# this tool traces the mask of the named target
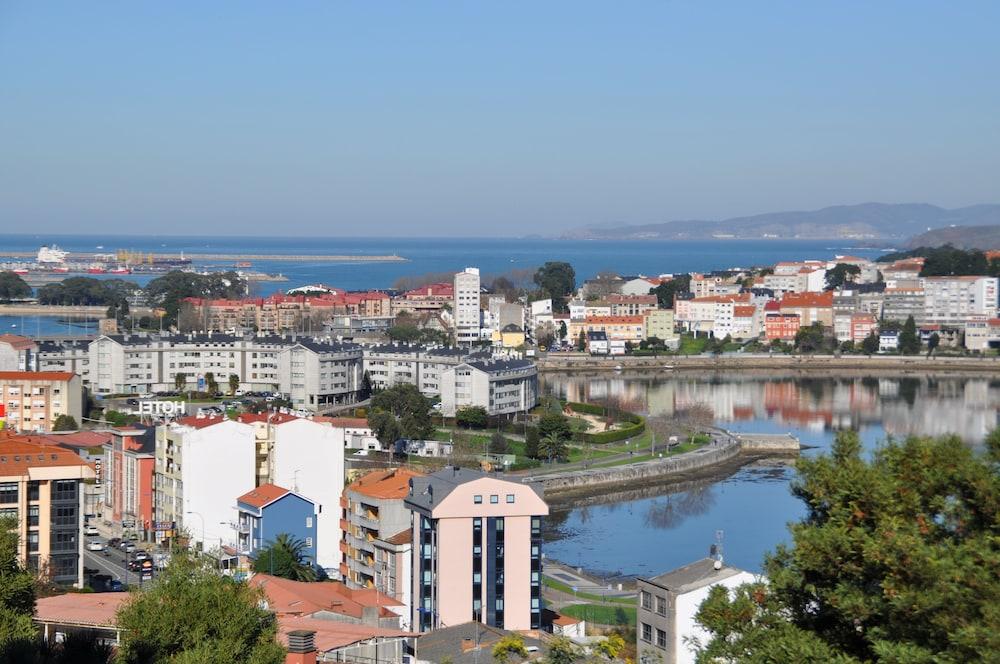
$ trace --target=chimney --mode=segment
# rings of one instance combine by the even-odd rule
[[[294,630],[289,632],[287,637],[288,643],[285,664],[316,664],[317,660],[317,653],[314,643],[315,631],[309,630]]]

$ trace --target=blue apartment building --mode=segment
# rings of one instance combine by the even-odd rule
[[[237,498],[238,519],[237,523],[238,541],[238,553],[252,557],[280,534],[286,534],[304,543],[307,558],[315,565],[317,552],[316,507],[312,501],[288,489],[272,484],[264,484]]]

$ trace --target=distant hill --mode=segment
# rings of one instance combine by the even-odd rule
[[[988,204],[950,210],[928,204],[910,203],[898,204],[867,203],[858,205],[834,206],[812,211],[775,212],[718,221],[702,220],[684,220],[642,225],[591,226],[568,232],[561,236],[566,239],[838,239],[900,241],[929,230],[951,226],[968,226],[1000,223],[1000,205]]]
[[[927,247],[936,247],[950,244],[958,248],[983,250],[1000,249],[1000,223],[990,225],[960,226],[935,229],[913,237],[905,245],[910,248]]]

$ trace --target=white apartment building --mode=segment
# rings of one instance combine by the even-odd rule
[[[402,384],[416,385],[425,396],[435,396],[440,395],[442,372],[472,356],[467,349],[411,344],[385,344],[366,347],[363,352],[364,371],[368,372],[373,389],[384,389]]]
[[[955,276],[953,277],[926,277],[922,279],[925,301],[924,322],[930,324],[961,324],[973,317],[983,316],[989,318],[997,317],[998,287],[998,279],[994,277],[978,276]]]
[[[279,389],[286,394],[296,407],[317,410],[328,406],[355,403],[360,395],[363,373],[361,350],[359,346],[335,342],[328,340],[300,339],[293,346],[282,348],[277,357]]]
[[[157,427],[155,450],[154,499],[153,508],[156,522],[174,525],[173,534],[184,530],[194,545],[211,551],[223,545],[236,546],[235,513],[234,506],[236,498],[256,487],[256,445],[254,428],[250,425],[222,418],[204,418],[188,417]],[[161,541],[172,531],[158,531],[156,540]]]
[[[468,267],[463,271],[456,274],[454,280],[453,313],[457,343],[473,343],[481,339],[480,293],[481,289],[479,268]]]
[[[451,418],[458,409],[467,406],[481,406],[492,416],[526,412],[537,404],[538,391],[537,368],[531,360],[502,360],[468,361],[447,370],[443,374],[441,399],[442,413]]]

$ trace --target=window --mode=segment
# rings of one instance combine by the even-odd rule
[[[660,596],[656,596],[656,612],[661,615],[666,615],[667,602],[665,598]]]
[[[651,594],[646,591],[641,591],[641,605],[643,609],[647,610],[651,610],[652,606],[652,601]]]
[[[657,628],[656,631],[656,645],[661,648],[665,649],[667,646],[667,636],[665,631]]]
[[[513,504],[515,501],[515,495],[513,494],[507,494],[506,497],[506,502],[509,504]]]
[[[650,642],[652,641],[652,626],[646,623],[642,623],[641,628],[641,638],[643,641]]]
[[[495,494],[490,496],[490,504],[498,504],[499,500],[499,496]]]
[[[4,483],[0,485],[0,503],[7,504],[18,502],[18,483]]]
[[[474,504],[481,504],[483,503],[483,499],[482,495],[474,495]]]
[[[313,526],[313,518],[312,516],[308,516],[307,518],[306,516],[306,522],[305,524],[307,528],[312,528]]]

